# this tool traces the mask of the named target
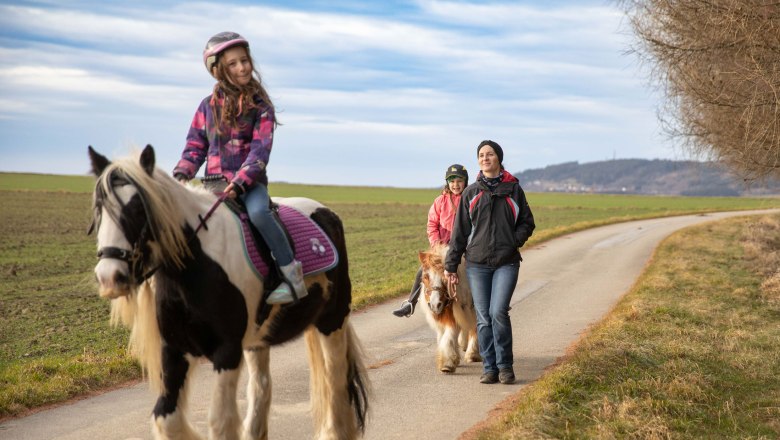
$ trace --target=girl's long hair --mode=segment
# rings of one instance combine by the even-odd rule
[[[251,64],[253,74],[251,79],[246,85],[240,86],[232,83],[229,79],[228,67],[218,58],[215,66],[217,82],[214,87],[212,98],[210,103],[212,112],[220,121],[216,128],[219,133],[221,127],[239,128],[239,116],[245,111],[259,107],[256,97],[260,99],[265,107],[260,111],[275,111],[274,106],[271,99],[262,83],[261,77],[255,66],[249,47],[244,47]],[[219,107],[217,103],[220,96],[224,99],[223,106]],[[273,124],[277,125],[275,116]]]

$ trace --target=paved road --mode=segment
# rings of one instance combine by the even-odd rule
[[[497,403],[539,377],[589,326],[603,317],[632,285],[645,266],[659,241],[674,231],[690,225],[747,213],[724,213],[701,216],[687,216],[617,224],[565,236],[524,251],[519,283],[513,296],[511,312],[518,383],[514,385],[483,385],[478,383],[482,364],[465,364],[453,375],[442,375],[435,370],[435,337],[420,311],[408,319],[395,318],[390,312],[400,301],[394,301],[353,314],[353,322],[366,350],[374,392],[370,417],[365,438],[378,440],[419,438],[424,439],[453,439],[486,416]],[[155,399],[144,384],[139,384],[0,424],[0,439],[30,440],[35,439],[150,439],[150,412]],[[311,437],[311,420],[308,408],[308,369],[302,339],[271,351],[274,394],[270,424],[270,437],[274,439],[303,439]],[[212,376],[209,363],[199,365],[192,389],[190,411],[196,427],[204,433]],[[241,403],[244,407],[242,384]]]

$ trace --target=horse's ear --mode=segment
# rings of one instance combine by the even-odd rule
[[[144,149],[141,154],[140,159],[140,163],[143,169],[151,176],[153,173],[155,165],[155,155],[154,150],[152,146],[148,144]]]
[[[426,252],[420,251],[418,254],[419,261],[424,265],[425,265],[428,260],[428,253]]]
[[[92,173],[96,176],[100,176],[105,169],[111,162],[104,156],[98,153],[90,146],[88,146],[88,153],[90,158],[91,164],[91,168]]]

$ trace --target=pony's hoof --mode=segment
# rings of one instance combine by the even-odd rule
[[[455,367],[453,366],[445,366],[440,369],[441,372],[446,374],[450,374],[455,372]]]

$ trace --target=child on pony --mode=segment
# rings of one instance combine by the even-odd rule
[[[272,148],[273,134],[276,124],[274,106],[263,85],[259,74],[256,70],[249,49],[249,43],[239,34],[232,32],[220,32],[209,39],[203,52],[203,59],[206,69],[217,81],[211,94],[201,101],[193,119],[181,159],[173,171],[173,176],[183,183],[193,178],[202,164],[206,161],[206,176],[223,175],[230,183],[224,191],[229,198],[240,197],[245,204],[250,220],[263,237],[281,271],[283,282],[266,298],[269,304],[290,303],[307,295],[300,262],[294,259],[293,251],[283,230],[270,211],[266,169]]]
[[[453,164],[447,168],[445,175],[445,184],[441,194],[434,201],[428,212],[427,234],[430,247],[440,244],[448,244],[451,237],[456,211],[461,198],[461,194],[468,184],[468,172],[461,164]],[[410,317],[413,313],[420,294],[422,266],[417,272],[413,286],[408,300],[404,300],[399,308],[393,311],[394,315],[400,317]]]

